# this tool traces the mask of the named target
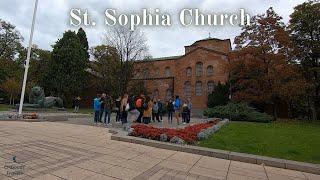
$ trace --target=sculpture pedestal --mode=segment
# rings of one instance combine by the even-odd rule
[[[36,108],[34,109],[38,108],[41,108],[39,104],[34,104],[24,103],[23,105],[23,109],[26,108]],[[15,109],[19,109],[20,104],[15,104]]]
[[[61,108],[56,107],[48,108],[43,108],[39,106],[41,105],[35,104],[31,104],[25,103],[27,104],[23,104],[23,111],[26,112],[48,112],[46,111],[52,112],[65,111],[63,112],[67,111],[67,109],[63,107]],[[15,109],[19,110],[19,104],[16,104],[15,107]]]

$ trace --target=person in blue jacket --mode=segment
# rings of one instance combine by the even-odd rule
[[[101,103],[100,98],[101,100],[101,95],[99,94],[97,94],[97,97],[93,100],[94,116],[94,122],[96,126],[99,120],[100,115]]]
[[[174,108],[175,116],[177,123],[178,126],[179,124],[179,116],[181,109],[182,103],[179,97],[180,96],[176,96],[175,101],[173,103]]]

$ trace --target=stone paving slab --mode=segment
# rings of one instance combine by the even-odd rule
[[[184,179],[197,180],[205,179],[210,180],[225,179],[229,180],[236,179],[280,179],[313,180],[320,179],[320,176],[315,174],[281,168],[241,162],[227,159],[223,159],[173,150],[163,149],[147,146],[143,144],[136,144],[111,140],[111,136],[107,128],[52,122],[38,122],[34,123],[22,122],[14,122],[2,121],[0,124],[0,179],[8,180],[17,179],[59,180],[66,179],[85,179],[89,180],[128,179],[142,180],[147,179],[158,179],[165,180],[169,179],[180,180]],[[13,163],[14,159],[20,165],[24,165],[23,174],[11,176],[8,176],[8,169],[3,167],[8,163]],[[200,152],[204,149],[196,149]]]

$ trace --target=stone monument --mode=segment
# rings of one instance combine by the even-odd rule
[[[23,106],[25,108],[33,108],[37,109],[41,108],[42,109],[59,108],[63,108],[63,100],[59,97],[52,97],[54,96],[45,97],[44,89],[38,86],[34,86],[36,87],[32,87],[29,97],[29,103],[24,103]],[[19,104],[17,104],[16,107],[19,107]]]

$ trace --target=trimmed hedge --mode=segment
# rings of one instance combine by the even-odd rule
[[[241,121],[260,122],[269,122],[272,120],[272,116],[268,115],[269,114],[259,112],[255,110],[256,109],[249,106],[245,103],[228,103],[227,105],[221,106],[217,106],[213,108],[209,108],[204,111],[204,115],[210,118],[212,117],[219,118],[227,118],[233,121]]]

